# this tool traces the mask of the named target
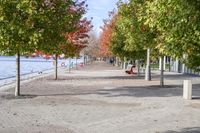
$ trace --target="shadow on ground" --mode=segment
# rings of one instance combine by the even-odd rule
[[[42,96],[69,96],[88,95],[99,95],[107,97],[133,97],[137,98],[148,97],[169,97],[180,96],[180,98],[183,94],[183,89],[182,91],[183,86],[181,85],[167,85],[163,87],[162,87],[158,85],[154,85],[150,86],[127,86],[117,87],[113,87],[106,89],[107,88],[104,89],[96,87],[97,88],[84,89],[80,87],[81,88],[75,89],[71,89],[66,91],[62,91],[56,92],[56,90],[52,90],[52,92],[51,93],[42,91],[41,93],[39,90],[37,91],[33,94],[32,92],[24,92],[22,96],[15,98],[14,95],[9,94],[5,95],[1,95],[0,97],[4,99],[29,99]],[[193,99],[196,100],[200,100],[200,84],[197,84],[193,85]]]
[[[1,93],[0,98],[3,99],[7,100],[18,99],[31,99],[37,97],[37,95],[34,95],[24,94],[16,97],[14,94],[8,94],[4,95],[6,94],[2,95]]]
[[[18,97],[15,97],[10,91],[10,94],[6,94],[0,95],[0,98],[7,99],[29,99],[34,98],[40,96],[65,96],[86,95],[90,95],[92,94],[99,95],[107,97],[137,97],[135,98],[144,97],[167,97],[182,96],[183,94],[183,86],[181,85],[167,85],[164,87],[157,85],[148,86],[146,85],[139,84],[134,86],[128,86],[112,87],[104,88],[107,86],[91,86],[86,86],[75,88],[74,89],[69,86],[63,86],[60,88],[56,86],[50,86],[48,92],[45,90],[40,90],[34,89],[33,88],[34,92],[28,90],[24,90],[24,92],[22,96]],[[52,80],[54,79],[49,77],[45,80],[51,80],[59,83],[59,81],[64,82],[61,80],[88,80],[88,82],[92,80],[106,80],[104,81],[111,80],[126,80],[128,79],[133,80],[137,80],[144,79],[144,75],[139,77],[135,75],[129,76],[131,75],[126,75],[128,76],[104,76],[100,77],[96,76],[92,77],[88,76],[73,77],[59,76],[59,80]],[[170,78],[168,79],[172,80],[191,78],[195,76],[178,74],[176,75],[172,75],[168,74],[170,75],[165,75],[165,78]],[[200,100],[200,84],[193,84],[193,99],[198,100]],[[154,79],[159,77],[159,75],[152,75]],[[22,91],[23,93],[23,88]]]
[[[47,94],[49,93],[43,94],[45,93],[39,94],[33,94],[35,95],[27,94],[22,94],[28,98],[32,98],[40,96],[67,96],[86,95],[91,95],[96,94],[94,95],[99,95],[107,97],[138,97],[136,98],[143,97],[167,97],[180,96],[182,95],[182,91],[180,90],[180,86],[176,86],[172,85],[174,86],[165,86],[164,88],[160,88],[160,86],[138,86],[140,87],[127,86],[115,88],[109,89],[104,89],[90,90],[86,90],[82,89],[79,91],[72,90],[66,93],[55,93]]]
[[[166,86],[162,87],[158,85],[155,85],[151,86],[128,86],[120,87],[112,89],[103,89],[98,91],[98,94],[107,96],[108,97],[119,97],[123,96],[128,97],[165,97],[180,96],[182,95],[181,86],[175,85]]]
[[[64,77],[61,76],[57,79],[59,80],[56,80],[52,78],[51,78],[46,79],[52,81],[56,81],[71,80],[99,80],[97,79],[102,80],[107,80],[107,79],[111,80],[115,80],[115,79],[119,80],[134,79],[132,80],[140,79],[144,79],[144,76],[139,76],[139,77],[135,75],[128,75],[126,76],[107,76],[103,77],[105,76],[100,77],[92,76],[77,76],[79,77],[75,76],[67,77],[62,76]]]
[[[90,76],[72,76],[68,77],[64,76],[59,76],[58,81],[61,80],[83,80],[92,79],[96,80],[97,79],[108,79],[112,80],[116,79],[120,80],[131,79],[135,80],[138,79],[143,79],[145,78],[144,74],[141,74],[141,76],[137,76],[137,74],[130,75],[126,74],[126,76],[94,76],[96,75]],[[185,80],[200,77],[196,75],[179,74],[165,74],[164,77],[165,79],[170,80]],[[158,80],[160,79],[160,75],[158,74],[152,73],[152,80]],[[52,78],[48,78],[47,80],[52,80],[56,81]]]
[[[185,80],[195,78],[200,77],[200,76],[196,75],[182,74],[178,73],[175,73],[171,74],[164,74],[164,78],[168,80],[178,80],[176,79],[181,80]],[[159,79],[160,78],[160,74],[156,73],[153,73],[152,76],[153,79]]]
[[[191,128],[186,128],[182,129],[179,131],[173,131],[171,130],[164,132],[161,133],[200,133],[200,127],[193,127]]]

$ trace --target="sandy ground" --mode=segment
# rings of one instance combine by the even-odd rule
[[[159,85],[159,76],[157,72],[153,72],[153,79],[151,82],[145,81],[143,76],[139,77],[126,75],[123,70],[101,62],[97,62],[77,71],[75,70],[70,73],[66,70],[62,69],[59,73],[59,80],[55,81],[52,76],[42,77],[26,83],[21,86],[21,91],[23,96],[17,98],[13,97],[14,87],[0,92],[0,133],[200,133],[200,78],[198,77],[177,74],[166,72],[165,81],[166,86],[162,89]],[[193,90],[194,100],[182,100],[182,83],[184,79],[191,79],[193,82]]]

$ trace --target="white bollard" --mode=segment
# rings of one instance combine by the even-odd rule
[[[193,99],[192,98],[192,84],[191,80],[184,80],[183,91],[183,98],[189,100]]]

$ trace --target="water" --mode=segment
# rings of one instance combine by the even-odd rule
[[[34,76],[40,73],[40,72],[44,72],[48,70],[50,70],[54,68],[54,60],[52,59],[47,60],[42,58],[43,57],[29,58],[21,57],[20,64],[21,62],[21,69],[20,67],[22,78],[25,76],[27,77],[27,75],[34,75]],[[10,82],[15,80],[16,70],[16,61],[15,57],[0,56],[0,86],[10,83]],[[76,59],[60,59],[58,61],[58,67],[63,67],[61,68],[68,67],[74,67],[72,66],[76,64]],[[77,60],[77,62],[78,64],[83,63],[83,58],[81,58]],[[69,60],[71,64],[69,66]]]

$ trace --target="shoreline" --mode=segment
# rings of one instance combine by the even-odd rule
[[[52,69],[49,69],[41,71],[42,73],[37,72],[26,74],[21,75],[20,85],[25,85],[23,84],[28,83],[40,78],[49,77],[47,76],[53,75],[54,77],[54,72],[55,72],[54,68],[50,68]],[[5,81],[4,85],[3,83],[2,85],[0,81],[0,85],[0,93],[4,92],[5,91],[15,87],[16,76],[14,76],[14,77],[1,80],[0,80],[1,81]],[[68,67],[60,67],[62,66],[58,67],[58,74],[61,73],[63,72],[61,71],[67,71],[69,70]],[[75,66],[70,69],[72,70],[76,67]]]
[[[34,80],[45,77],[52,75],[53,75],[54,71],[54,69],[52,69],[48,70],[42,71],[42,74],[37,73],[39,72],[29,74],[21,75],[20,85],[22,85],[26,83],[28,83]],[[7,83],[0,85],[0,93],[2,93],[2,92],[10,89],[15,87],[15,77],[11,78],[8,78],[3,80],[8,80]],[[58,68],[59,71],[61,68]]]
[[[22,76],[29,74],[31,74],[35,75],[34,73],[42,72],[47,70],[54,69],[54,60],[50,59],[49,60],[33,58],[27,59],[23,57],[21,57],[21,62],[20,60],[21,65],[20,67],[21,71],[22,72],[20,72]],[[3,82],[5,82],[1,80],[4,80],[11,79],[11,80],[15,79],[16,73],[16,68],[15,57],[4,57],[0,56],[0,62],[1,66],[0,71],[0,87],[2,83]],[[70,63],[68,60],[70,59],[61,59],[59,60],[58,61],[58,65],[59,67],[64,65],[65,66],[69,66],[69,63],[74,64],[78,63],[83,62],[83,59],[77,59],[77,61],[74,60],[76,59],[71,59]]]

